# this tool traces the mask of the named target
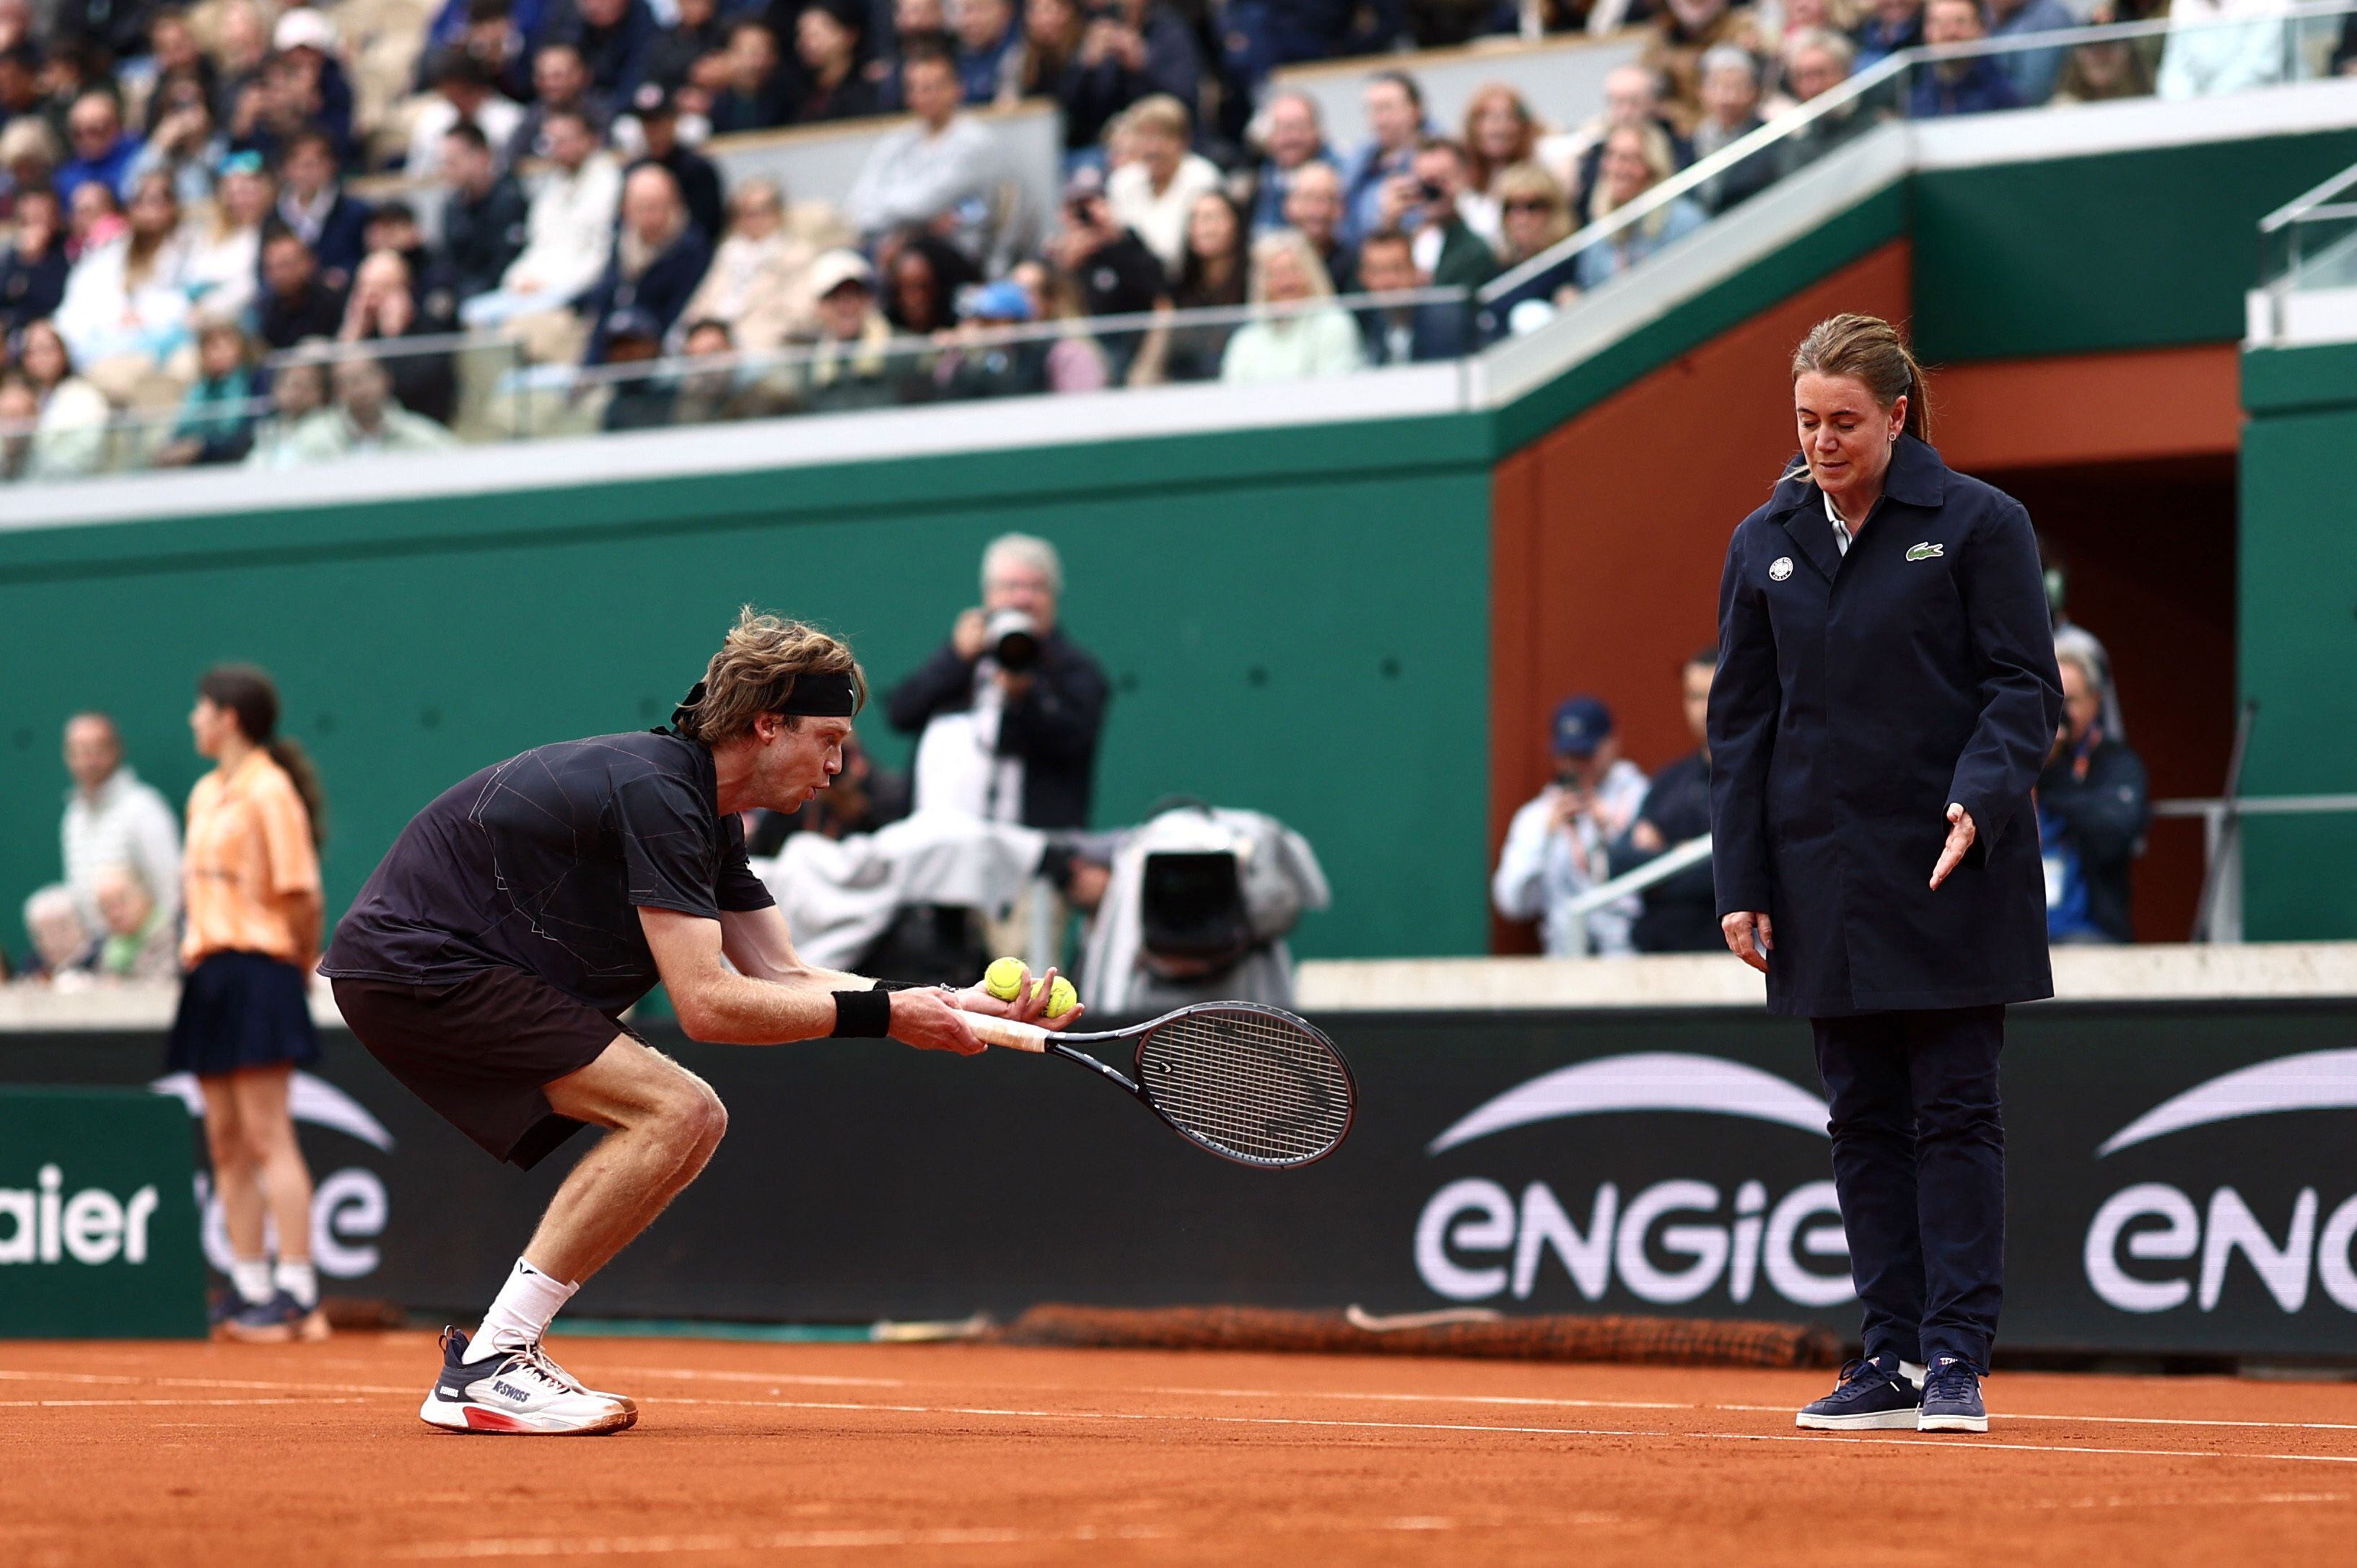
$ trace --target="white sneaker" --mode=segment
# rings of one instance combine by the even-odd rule
[[[445,1356],[443,1371],[421,1408],[420,1416],[430,1424],[457,1432],[555,1435],[618,1434],[635,1424],[638,1411],[629,1398],[587,1389],[549,1358],[539,1344],[467,1361],[468,1336],[453,1328],[446,1328],[441,1342]]]

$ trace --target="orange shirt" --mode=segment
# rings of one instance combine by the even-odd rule
[[[320,896],[321,881],[307,810],[288,776],[264,750],[257,747],[230,773],[217,768],[198,781],[188,803],[184,866],[186,929],[181,950],[182,964],[191,967],[209,954],[231,950],[259,952],[299,967],[316,957],[304,950],[291,916],[293,900],[302,895]]]

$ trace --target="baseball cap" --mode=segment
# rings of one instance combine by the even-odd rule
[[[1033,315],[1029,295],[1018,285],[1009,280],[1001,280],[975,288],[966,303],[965,315],[977,319],[1013,322],[1028,322]]]
[[[1566,699],[1555,710],[1552,726],[1552,749],[1556,756],[1588,757],[1613,733],[1614,723],[1608,706],[1598,697],[1582,694]]]
[[[1106,181],[1102,170],[1092,165],[1083,165],[1074,170],[1065,182],[1062,193],[1062,200],[1068,204],[1103,197],[1106,192]]]
[[[874,287],[874,273],[868,263],[856,252],[846,249],[836,249],[823,253],[812,264],[810,278],[813,298],[823,299],[845,283],[856,282],[872,292]]]
[[[282,53],[307,47],[324,54],[333,54],[339,38],[334,26],[317,11],[307,8],[289,10],[278,19],[273,34],[273,47]]]

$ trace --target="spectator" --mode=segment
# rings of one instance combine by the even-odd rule
[[[872,116],[883,112],[876,89],[858,70],[859,34],[844,15],[823,4],[811,4],[802,11],[796,22],[796,49],[805,78],[801,101],[795,116],[797,123],[811,124]]]
[[[1303,91],[1281,91],[1270,94],[1260,113],[1258,140],[1263,155],[1253,177],[1252,231],[1255,235],[1289,225],[1284,210],[1293,182],[1302,170],[1314,163],[1331,169],[1334,158],[1325,141],[1317,102]]]
[[[228,155],[217,174],[208,216],[190,225],[190,252],[186,274],[195,306],[207,316],[228,319],[249,320],[258,295],[264,231],[274,203],[274,186],[258,153],[245,151]]]
[[[1115,0],[1092,13],[1082,57],[1115,59],[1125,76],[1136,80],[1139,97],[1165,96],[1177,100],[1191,122],[1200,111],[1204,64],[1194,29],[1167,0]]]
[[[894,229],[911,226],[952,232],[970,256],[981,254],[983,235],[999,177],[997,152],[986,129],[959,112],[960,97],[953,62],[938,48],[909,48],[903,59],[903,93],[916,123],[889,133],[877,143],[847,198],[845,212],[856,228],[872,242]]]
[[[457,445],[454,436],[441,424],[401,407],[393,398],[391,379],[384,366],[373,358],[356,356],[337,360],[328,378],[336,401],[335,406],[304,420],[288,437],[287,465],[296,467],[333,462],[365,454],[443,451]]]
[[[1707,222],[1706,214],[1689,197],[1680,196],[1580,251],[1573,264],[1574,282],[1582,292],[1593,290]],[[1607,138],[1606,154],[1587,221],[1596,222],[1633,201],[1674,172],[1667,136],[1654,126],[1617,127]]]
[[[187,392],[168,437],[153,460],[161,467],[241,462],[252,449],[261,384],[254,368],[250,338],[232,320],[209,319],[198,334],[198,375]]]
[[[366,231],[366,254],[391,251],[405,263],[410,292],[419,317],[430,325],[431,331],[446,333],[456,329],[456,285],[452,274],[426,242],[414,208],[407,200],[384,201],[373,209]]]
[[[1170,293],[1169,305],[1181,312],[1238,307],[1245,304],[1249,295],[1249,236],[1240,208],[1222,191],[1208,191],[1197,198],[1188,230],[1187,249]],[[1227,343],[1237,327],[1232,319],[1216,322],[1182,322],[1158,328],[1145,357],[1158,365],[1158,374],[1146,373],[1140,379],[1178,381],[1216,380]]]
[[[1395,0],[1383,0],[1363,8],[1331,0],[1241,0],[1222,13],[1221,41],[1228,75],[1247,91],[1256,91],[1270,72],[1278,67],[1355,54],[1379,54],[1413,46],[1406,30],[1405,7]]]
[[[1924,0],[1872,0],[1870,14],[1855,28],[1856,52],[1853,69],[1861,71],[1871,68],[1891,54],[1924,44]]]
[[[801,369],[801,400],[816,411],[834,412],[884,406],[899,401],[890,325],[876,306],[874,274],[864,258],[851,250],[834,250],[821,255],[812,266],[811,281],[815,305],[815,335]]]
[[[736,347],[727,326],[718,320],[693,320],[683,336],[682,355],[691,360],[726,361],[682,372],[670,406],[671,423],[683,426],[713,424],[770,415],[781,410],[755,367],[743,366],[736,361]]]
[[[60,199],[70,202],[78,187],[94,181],[112,192],[120,192],[131,165],[139,151],[139,142],[124,131],[120,102],[111,90],[91,90],[77,97],[67,117],[66,134],[73,155],[56,169],[53,185]]]
[[[296,344],[287,360],[278,365],[268,385],[272,413],[256,426],[253,446],[243,467],[274,471],[297,466],[303,460],[294,437],[311,419],[327,417],[328,371],[336,356],[332,343],[324,337],[314,337]]]
[[[608,250],[620,199],[621,171],[616,160],[599,149],[592,124],[578,110],[552,113],[544,126],[551,164],[530,204],[524,247],[502,275],[498,290],[472,297],[461,309],[462,319],[474,328],[494,327],[526,313],[568,308],[597,282]]]
[[[2169,24],[2155,87],[2160,98],[2177,100],[2241,91],[2281,81],[2287,54],[2287,27],[2279,0],[2174,0],[2169,10]]]
[[[117,864],[100,868],[94,884],[102,935],[90,966],[95,977],[108,982],[159,984],[176,981],[178,976],[178,940],[170,908],[152,894],[141,873],[132,865]]]
[[[27,325],[18,335],[17,362],[33,392],[38,411],[25,472],[32,479],[76,478],[97,471],[106,453],[110,412],[106,398],[89,381],[78,375],[67,345],[53,323],[44,318]]]
[[[584,302],[583,315],[593,324],[585,363],[607,363],[626,317],[634,317],[656,353],[701,283],[712,257],[708,241],[689,219],[674,179],[658,165],[640,165],[628,176],[621,202],[621,220],[604,274]]]
[[[442,425],[449,423],[457,402],[457,373],[449,352],[439,349],[419,351],[398,347],[404,339],[439,337],[451,331],[454,323],[428,316],[419,308],[409,263],[397,250],[376,250],[361,264],[337,339],[351,348],[377,344],[374,356],[384,368],[394,397],[401,405]]]
[[[2057,645],[2064,713],[2034,796],[2044,865],[2050,940],[2074,943],[2125,943],[2132,940],[2129,875],[2150,820],[2146,768],[2135,751],[2107,733],[2102,720],[2105,685],[2102,669],[2076,648]]]
[[[1366,364],[1379,367],[1460,358],[1466,348],[1466,312],[1461,306],[1429,303],[1390,305],[1361,309],[1356,314]],[[1383,230],[1369,236],[1360,250],[1361,285],[1369,294],[1405,292],[1426,286],[1426,279],[1414,261],[1412,240],[1396,231]]]
[[[1534,157],[1539,135],[1538,124],[1522,95],[1508,84],[1494,81],[1477,90],[1468,102],[1464,115],[1465,188],[1458,203],[1469,227],[1495,250],[1502,238],[1497,178],[1507,168]]]
[[[1088,330],[1085,307],[1077,285],[1070,274],[1034,259],[1018,263],[1008,274],[1033,300],[1035,319],[1060,324],[1060,331],[1049,343],[1045,369],[1048,392],[1058,393],[1103,391],[1111,383],[1110,361],[1104,350]]]
[[[273,56],[264,63],[264,71],[275,110],[274,125],[283,129],[264,150],[283,153],[285,139],[307,128],[328,137],[332,157],[348,160],[358,148],[354,136],[354,95],[339,57],[339,44],[334,26],[317,10],[303,7],[284,11],[272,31]]]
[[[650,84],[640,89],[635,103],[642,149],[638,162],[660,166],[672,175],[692,221],[709,240],[720,234],[726,218],[723,182],[716,164],[680,138],[681,106],[675,96]]]
[[[981,280],[978,270],[965,254],[946,241],[922,234],[901,240],[885,248],[888,285],[884,309],[888,321],[903,334],[928,337],[955,326],[960,292]]]
[[[763,23],[741,21],[730,27],[728,46],[725,53],[725,85],[713,98],[706,116],[715,134],[729,134],[776,128],[792,122],[798,96],[793,76],[784,69],[777,38]]]
[[[39,402],[31,383],[20,371],[0,370],[0,483],[19,483],[37,478],[34,468],[35,443],[39,413]]]
[[[564,162],[554,146],[549,128],[552,121],[568,115],[586,128],[593,148],[604,143],[613,112],[609,102],[595,92],[591,74],[577,49],[561,42],[538,48],[533,59],[533,97],[506,149],[506,161],[511,166],[526,159],[540,158]]]
[[[656,86],[672,94],[692,84],[709,91],[715,83],[698,81],[696,75],[705,63],[726,54],[730,20],[722,15],[718,0],[673,0],[675,19],[670,27],[658,33],[649,50],[644,74],[644,84]]]
[[[2081,25],[2079,18],[2059,0],[1988,0],[1987,37],[2007,38],[2073,30]],[[1992,58],[2009,81],[2020,103],[2031,106],[2044,104],[2051,97],[2067,50],[2059,47],[2016,50]]]
[[[0,205],[12,217],[16,203],[27,194],[38,191],[57,196],[52,182],[62,156],[58,135],[46,120],[36,115],[15,118],[0,130]],[[70,205],[60,197],[60,206]]]
[[[88,180],[74,189],[70,198],[70,220],[67,253],[70,261],[78,261],[83,253],[118,239],[127,229],[120,200],[113,188],[98,180]]]
[[[324,133],[306,130],[288,140],[278,162],[279,196],[275,214],[279,221],[311,250],[326,286],[340,293],[364,255],[369,207],[343,191],[334,145]]]
[[[305,338],[331,338],[340,329],[344,307],[343,295],[322,282],[310,249],[296,235],[282,229],[271,231],[262,244],[263,287],[258,312],[259,337],[269,349],[285,350]]]
[[[448,45],[431,57],[428,68],[433,94],[419,106],[411,121],[411,132],[403,172],[414,182],[443,179],[441,162],[444,142],[452,129],[461,122],[475,125],[492,146],[504,149],[512,143],[525,117],[525,108],[500,93],[492,69],[462,48]]]
[[[1284,207],[1285,226],[1303,235],[1325,269],[1337,294],[1347,295],[1360,291],[1356,258],[1341,236],[1345,212],[1344,188],[1340,173],[1330,164],[1312,163],[1302,166],[1295,174]]]
[[[1061,231],[1049,243],[1049,260],[1076,278],[1088,314],[1093,317],[1137,315],[1151,311],[1167,296],[1167,278],[1160,262],[1136,233],[1117,220],[1105,196],[1105,181],[1096,169],[1083,166],[1065,184]],[[1115,380],[1125,380],[1142,345],[1142,334],[1126,330],[1100,336]]]
[[[1544,950],[1551,956],[1624,955],[1634,951],[1632,927],[1641,907],[1630,897],[1587,914],[1584,925],[1571,917],[1569,905],[1609,878],[1609,844],[1630,828],[1644,801],[1648,781],[1635,765],[1621,757],[1609,710],[1594,696],[1574,696],[1557,707],[1551,730],[1555,779],[1517,811],[1509,827],[1492,883],[1492,900],[1499,914],[1509,920],[1538,920]]]
[[[774,181],[756,177],[738,184],[730,196],[731,224],[684,316],[691,320],[716,322],[726,327],[736,348],[753,354],[772,351],[810,328],[815,303],[811,288],[817,248],[785,231],[786,197]]]
[[[909,48],[930,48],[953,55],[955,41],[951,35],[942,0],[889,0],[889,26],[879,27],[873,38],[877,47],[863,71],[877,91],[879,102],[887,113],[896,113],[907,108],[899,87],[905,54]],[[871,6],[881,12],[885,0],[870,0]],[[1019,74],[1021,48],[1015,51]]]
[[[210,102],[218,86],[218,72],[213,61],[199,43],[186,11],[169,5],[149,12],[147,18],[147,62],[153,86],[148,96],[147,125],[151,134],[163,112],[163,88],[184,80],[194,83]]]
[[[1286,309],[1256,317],[1234,333],[1222,358],[1222,381],[1234,385],[1348,374],[1362,364],[1358,328],[1349,314],[1332,304],[1331,282],[1301,234],[1281,230],[1254,242],[1251,303]]]
[[[1662,112],[1678,134],[1689,136],[1702,117],[1701,72],[1703,57],[1717,47],[1730,46],[1756,58],[1765,52],[1765,42],[1754,14],[1748,8],[1737,8],[1727,0],[1667,0],[1666,7],[1652,20],[1652,33],[1640,62],[1664,85]]]
[[[59,834],[64,885],[84,923],[95,929],[101,922],[99,876],[104,868],[120,865],[133,866],[168,911],[177,912],[179,899],[181,852],[177,814],[158,790],[142,781],[125,759],[116,723],[103,712],[85,711],[70,717],[63,730],[63,760],[74,785],[68,794]]]
[[[1700,70],[1701,116],[1693,132],[1692,149],[1697,162],[1711,156],[1761,128],[1763,122],[1759,113],[1761,87],[1758,57],[1733,46],[1717,46],[1704,56]],[[1777,176],[1777,156],[1772,147],[1754,152],[1731,168],[1711,177],[1693,192],[1697,204],[1712,215],[1728,209],[1765,188]]]
[[[230,0],[216,12],[216,41],[211,54],[216,65],[215,120],[226,129],[235,121],[240,104],[260,81],[273,45],[264,16],[253,0]]]
[[[1035,318],[1032,302],[1021,285],[1009,278],[975,288],[959,325],[946,337],[944,350],[934,368],[934,380],[944,398],[960,401],[1047,392],[1048,338],[1014,335]]]
[[[1389,226],[1411,234],[1416,265],[1437,287],[1479,288],[1497,274],[1497,259],[1490,246],[1467,225],[1458,205],[1466,179],[1465,156],[1459,145],[1444,138],[1428,138],[1415,155],[1410,173],[1387,184],[1380,207]]]
[[[987,821],[1015,822],[1039,829],[1077,829],[1088,826],[1098,740],[1110,693],[1098,662],[1057,625],[1064,576],[1057,551],[1045,540],[1012,532],[995,540],[983,554],[982,606],[961,612],[946,644],[889,693],[886,712],[894,729],[919,736],[914,785],[917,810],[952,810]]]
[[[0,44],[0,128],[20,124],[47,126],[47,97],[41,83],[42,65],[38,49],[27,41]]]
[[[1499,255],[1502,271],[1511,271],[1551,250],[1571,236],[1573,225],[1566,195],[1551,172],[1534,161],[1512,166],[1498,177],[1504,242]],[[1493,318],[1516,336],[1534,330],[1554,317],[1558,308],[1557,295],[1566,292],[1559,268],[1549,267],[1540,274],[1511,287],[1487,306]]]
[[[1684,715],[1697,749],[1666,766],[1653,778],[1631,828],[1610,844],[1608,870],[1614,878],[1635,870],[1669,850],[1710,832],[1710,757],[1706,730],[1709,693],[1717,660],[1716,645],[1695,653],[1681,671]],[[1711,865],[1706,858],[1688,869],[1664,878],[1640,895],[1641,908],[1631,932],[1639,952],[1713,952],[1726,946],[1717,914]]]
[[[195,1075],[204,1102],[206,1136],[234,1259],[231,1273],[242,1306],[222,1326],[233,1337],[272,1339],[326,1337],[310,1257],[312,1187],[288,1114],[288,1075],[321,1054],[308,1008],[306,979],[318,955],[323,904],[317,854],[324,819],[317,776],[300,747],[277,736],[278,693],[261,671],[229,665],[205,674],[189,723],[197,751],[217,764],[190,792],[184,869],[186,923],[180,955],[188,969],[167,1050],[167,1070]],[[264,1203],[276,1220],[281,1257],[274,1273],[265,1259]]]
[[[27,322],[52,315],[63,298],[70,270],[65,257],[62,208],[55,193],[45,188],[24,192],[16,199],[15,227],[7,248],[0,252],[0,338],[10,338]]]
[[[24,905],[24,921],[32,944],[32,961],[21,979],[71,989],[87,983],[97,950],[97,940],[69,889],[54,885],[38,889]]]
[[[628,103],[642,81],[657,25],[647,0],[554,0],[538,37],[541,42],[572,45],[588,71],[594,91],[608,103]]]
[[[1850,76],[1855,52],[1847,38],[1826,29],[1811,29],[1792,36],[1787,42],[1782,80],[1788,91],[1804,104],[1835,90]],[[1858,98],[1821,112],[1809,123],[1786,134],[1777,147],[1779,177],[1797,171],[1875,125],[1877,118]]]
[[[171,180],[176,198],[185,206],[196,205],[210,198],[215,171],[229,152],[227,138],[216,129],[207,91],[196,76],[185,76],[158,82],[148,105],[149,131],[124,178],[126,189],[148,173],[162,173]]]
[[[442,219],[442,252],[459,306],[498,288],[504,274],[524,249],[529,234],[530,207],[514,175],[500,167],[487,133],[472,122],[461,121],[445,134],[438,165],[446,189]]]
[[[180,224],[181,214],[169,176],[157,172],[142,177],[132,196],[126,231],[120,238],[84,252],[72,270],[54,322],[78,362],[91,367],[126,358],[157,365],[186,340],[192,244]]]
[[[957,70],[963,102],[972,107],[1013,101],[1020,95],[1022,58],[1015,7],[1010,0],[959,0],[954,8]]]
[[[1107,183],[1107,196],[1115,220],[1138,236],[1169,272],[1177,271],[1186,256],[1188,228],[1198,197],[1223,188],[1220,170],[1207,159],[1188,150],[1192,132],[1188,110],[1177,98],[1158,94],[1144,99],[1127,112],[1125,121],[1135,158],[1114,169]]]
[[[1344,170],[1342,193],[1344,209],[1340,231],[1343,243],[1355,249],[1359,238],[1377,228],[1395,226],[1384,214],[1385,193],[1397,181],[1409,177],[1425,127],[1422,92],[1412,77],[1402,71],[1383,70],[1370,77],[1361,97],[1372,137],[1354,156]]]
[[[1023,20],[1025,38],[1020,80],[1024,97],[1053,96],[1063,114],[1067,166],[1099,161],[1095,150],[1114,118],[1149,91],[1142,75],[1129,65],[1129,51],[1108,48],[1105,35],[1083,15],[1076,0],[1028,0]]]
[[[2050,102],[2056,104],[2081,103],[2153,96],[2156,87],[2155,68],[2137,39],[2115,39],[2080,44],[2070,50],[2059,74]],[[2108,6],[2099,6],[2094,20],[2107,20]]]
[[[1913,73],[1909,111],[1915,119],[2017,109],[2021,103],[2007,73],[1993,56],[1978,55],[1936,61]],[[1924,9],[1924,41],[1933,48],[1978,42],[1985,35],[1979,0],[1928,0]]]
[[[1580,149],[1569,166],[1569,176],[1565,182],[1576,215],[1588,212],[1593,206],[1609,135],[1617,128],[1654,126],[1662,132],[1669,149],[1673,173],[1691,161],[1691,148],[1664,113],[1660,77],[1648,68],[1632,64],[1614,69],[1605,79],[1605,109],[1576,135]]]

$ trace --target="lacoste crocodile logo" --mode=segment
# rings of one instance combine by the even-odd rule
[[[1943,556],[1943,544],[1924,541],[1910,547],[1905,553],[1905,560],[1911,562],[1938,558]]]

